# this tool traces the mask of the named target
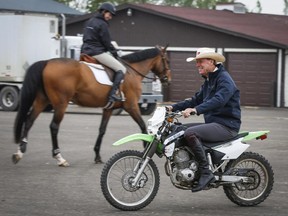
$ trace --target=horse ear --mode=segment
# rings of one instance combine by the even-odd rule
[[[161,50],[161,46],[157,45],[155,47],[160,50]]]
[[[169,44],[168,42],[164,48],[165,51],[168,47],[169,45]]]

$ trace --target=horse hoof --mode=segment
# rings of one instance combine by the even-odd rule
[[[98,159],[95,159],[95,164],[103,164],[103,161],[100,159],[102,158]]]
[[[20,161],[21,157],[16,153],[12,155],[12,161],[15,165],[16,164]]]
[[[58,164],[59,167],[69,167],[70,165],[66,160],[64,161],[63,162]]]

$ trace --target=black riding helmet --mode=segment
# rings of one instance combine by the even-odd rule
[[[98,9],[100,12],[104,10],[107,11],[108,11],[113,15],[115,16],[116,14],[116,10],[115,6],[111,3],[110,2],[106,2],[102,4],[101,4],[99,8]]]

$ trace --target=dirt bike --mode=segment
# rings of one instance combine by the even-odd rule
[[[126,150],[118,153],[111,157],[105,165],[101,174],[101,186],[102,192],[107,201],[113,206],[121,210],[128,211],[135,211],[145,207],[152,202],[158,191],[160,182],[160,178],[158,169],[155,163],[151,158],[156,154],[160,158],[164,156],[166,160],[164,167],[166,173],[170,178],[172,184],[179,189],[190,190],[196,185],[199,178],[198,163],[192,151],[185,143],[184,132],[187,127],[179,122],[179,118],[183,116],[181,112],[167,112],[165,107],[158,107],[151,118],[148,121],[148,134],[143,134],[137,133],[123,138],[112,144],[116,146],[135,141],[145,141],[147,144],[143,152],[132,150]],[[257,131],[255,132],[240,132],[237,136],[230,140],[224,142],[210,143],[202,142],[209,162],[209,166],[215,177],[216,181],[208,185],[205,190],[222,186],[226,195],[232,202],[241,206],[254,206],[264,201],[269,195],[273,187],[274,179],[274,173],[270,164],[264,157],[257,153],[245,151],[250,145],[245,142],[254,139],[262,140],[267,138],[268,131]]]

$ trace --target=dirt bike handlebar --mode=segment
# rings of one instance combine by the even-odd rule
[[[167,115],[169,112],[169,117],[176,117],[177,115],[178,118],[183,116],[183,111],[178,111],[178,110],[174,112],[170,111],[170,108],[166,106],[165,105],[166,113]],[[195,115],[197,113],[193,111],[189,114],[191,115]]]

